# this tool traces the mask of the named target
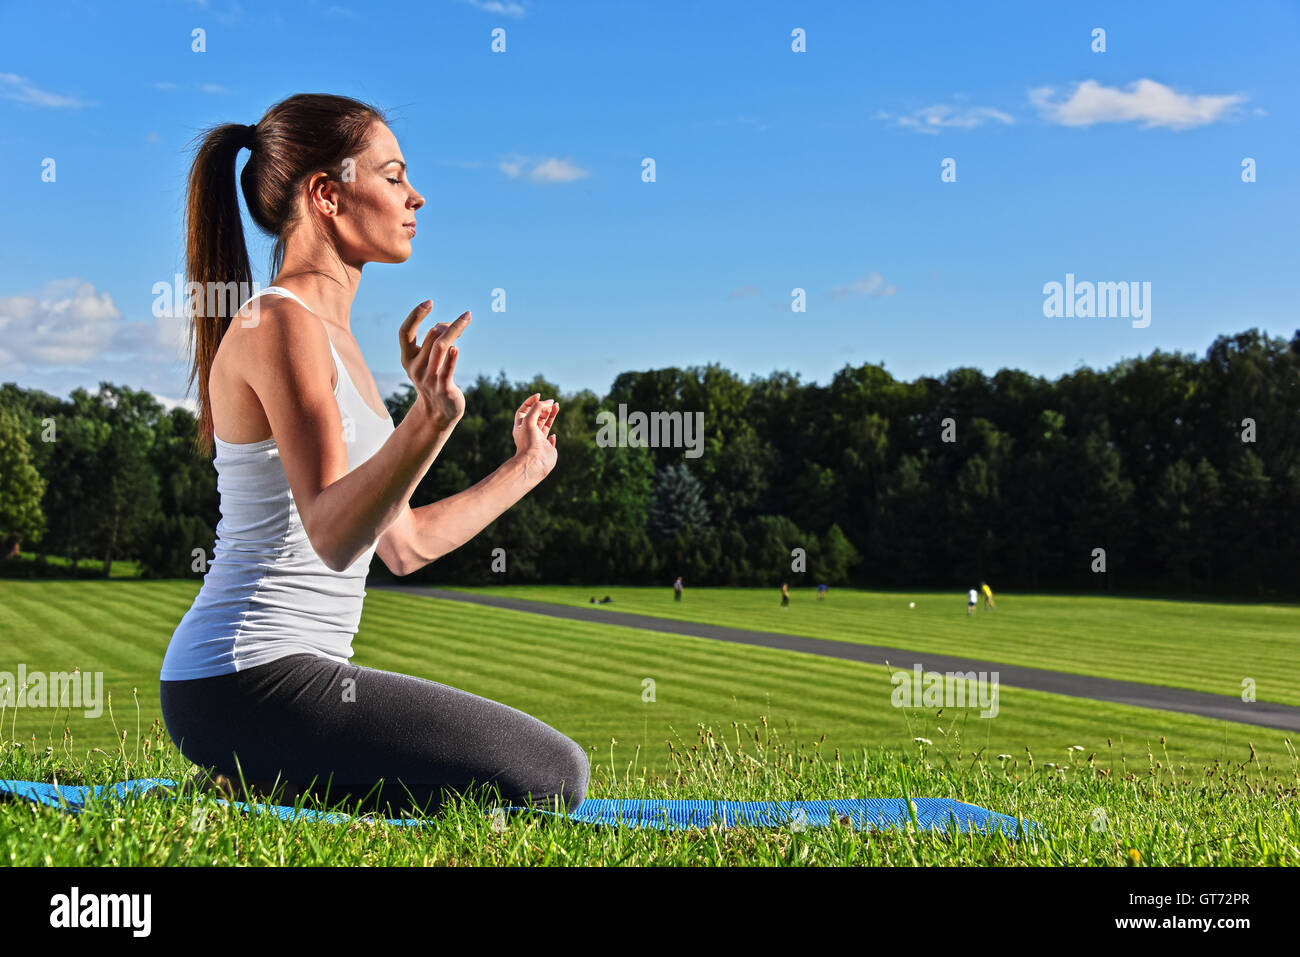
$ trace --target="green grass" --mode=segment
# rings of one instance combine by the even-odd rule
[[[766,713],[806,743],[825,734],[829,748],[905,747],[916,737],[934,737],[932,712],[892,708],[890,672],[881,666],[683,636],[560,619],[376,590],[368,595],[353,662],[437,680],[527,711],[591,749],[605,749],[614,737],[626,748],[639,745],[648,767],[667,768],[666,741],[703,723],[754,721]],[[57,744],[67,726],[79,747],[112,748],[119,742],[108,708],[133,708],[133,688],[138,692],[144,728],[159,716],[157,674],[170,633],[192,601],[197,585],[191,582],[0,582],[0,640],[11,672],[24,662],[29,673],[59,671],[103,672],[105,694],[113,697],[98,719],[68,709],[8,708],[2,732],[14,740]],[[1045,762],[1059,760],[1071,745],[1108,759],[1145,762],[1164,736],[1174,762],[1190,766],[1244,760],[1254,746],[1260,762],[1275,765],[1286,758],[1282,732],[1199,717],[1002,687],[995,719],[961,711],[961,731],[970,746],[1019,755],[1027,748]],[[645,679],[654,681],[654,702],[642,700]]]
[[[864,797],[950,797],[1039,821],[1057,837],[1019,845],[994,837],[949,839],[929,833],[865,834],[840,827],[679,833],[614,831],[531,815],[513,817],[501,833],[472,805],[451,810],[423,829],[398,829],[375,824],[290,824],[264,817],[245,818],[207,796],[172,801],[147,799],[76,816],[23,804],[0,804],[0,852],[10,864],[319,863],[344,864],[517,863],[1119,864],[1132,862],[1131,848],[1148,864],[1300,864],[1300,765],[1285,733],[1190,716],[1002,687],[997,718],[981,719],[973,712],[893,708],[888,671],[878,666],[655,632],[558,619],[375,590],[368,595],[354,663],[428,677],[526,710],[580,742],[593,762],[590,797],[683,797],[777,800]],[[143,775],[186,779],[193,767],[174,751],[159,720],[157,673],[167,641],[199,587],[190,581],[0,581],[0,669],[103,671],[113,710],[94,720],[68,709],[11,709],[0,715],[0,777],[99,784]],[[1030,599],[999,601],[1003,629]],[[654,701],[642,700],[647,677],[654,680]],[[987,626],[991,615],[959,625]]]
[[[113,559],[109,580],[140,578],[141,570],[138,561],[131,559]],[[74,577],[72,560],[64,556],[46,555],[44,563],[50,575],[63,575]],[[75,574],[75,578],[103,577],[104,562],[98,559],[84,558],[78,562]],[[33,566],[37,565],[37,553],[20,550],[14,561]]]
[[[870,795],[884,797],[948,796],[1036,821],[1048,833],[1016,843],[999,834],[946,836],[913,828],[869,833],[835,823],[829,827],[709,828],[675,832],[595,827],[528,812],[512,814],[496,828],[486,800],[460,802],[410,828],[360,820],[331,823],[286,822],[270,815],[244,815],[210,793],[173,800],[148,796],[96,805],[78,816],[24,802],[0,802],[0,859],[10,866],[309,865],[358,866],[482,865],[980,865],[1171,866],[1300,864],[1299,769],[1292,751],[1288,768],[1267,771],[1255,762],[1221,765],[1193,774],[1154,760],[1113,774],[1084,759],[1059,764],[978,757],[957,748],[916,746],[905,753],[879,750],[832,756],[821,742],[796,746],[762,720],[724,728],[700,727],[692,742],[679,740],[671,767],[661,775],[618,755],[594,761],[589,795],[597,798],[658,798],[723,795],[737,799],[792,800]],[[190,770],[157,725],[113,750],[77,760],[70,750],[0,743],[0,777],[92,784],[144,776],[184,780]]]
[[[966,615],[965,593],[901,593],[832,588],[824,601],[817,601],[814,588],[791,588],[791,606],[780,608],[779,589],[699,588],[685,590],[682,602],[673,601],[671,588],[600,586],[496,586],[455,590],[590,607],[589,598],[613,597],[613,603],[594,606],[618,612],[648,614],[673,619],[908,649],[1237,696],[1241,695],[1245,678],[1254,680],[1256,700],[1300,706],[1300,666],[1297,662],[1296,636],[1300,634],[1300,606],[1273,604],[1228,604],[1123,598],[996,594],[997,610]]]

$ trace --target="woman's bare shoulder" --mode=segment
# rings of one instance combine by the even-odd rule
[[[320,319],[294,299],[273,294],[267,294],[245,304],[232,320],[221,345],[240,372],[240,378],[252,383],[259,377],[272,376],[296,380],[303,377],[317,379],[326,368],[332,383],[334,374],[329,337]]]

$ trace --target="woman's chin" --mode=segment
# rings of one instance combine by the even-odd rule
[[[377,257],[373,261],[391,264],[398,264],[406,262],[412,254],[412,245],[408,242],[402,246],[393,248],[386,251],[381,257]]]

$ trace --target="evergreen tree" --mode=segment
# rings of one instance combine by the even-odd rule
[[[701,483],[683,462],[661,468],[655,475],[652,503],[647,518],[647,531],[652,541],[659,542],[668,538],[679,530],[708,527],[710,516]]]

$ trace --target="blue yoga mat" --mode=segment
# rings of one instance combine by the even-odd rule
[[[519,807],[502,807],[503,812],[531,811],[583,823],[675,830],[719,826],[801,827],[828,826],[832,819],[848,819],[850,826],[871,831],[906,827],[912,819],[904,799],[852,799],[782,802],[632,799],[586,799],[570,813]],[[0,780],[0,798],[22,799],[76,813],[82,811],[92,800],[123,800],[159,789],[175,788],[176,781],[158,778],[140,778],[109,785],[71,786],[28,781]],[[1037,824],[952,799],[920,798],[912,800],[919,828],[947,833],[951,827],[960,832],[987,834],[1000,832],[1011,840],[1040,828]],[[243,812],[272,813],[283,820],[346,822],[357,819],[348,814],[220,799],[219,804],[231,803]],[[367,818],[397,825],[418,825],[426,822],[410,818]]]

